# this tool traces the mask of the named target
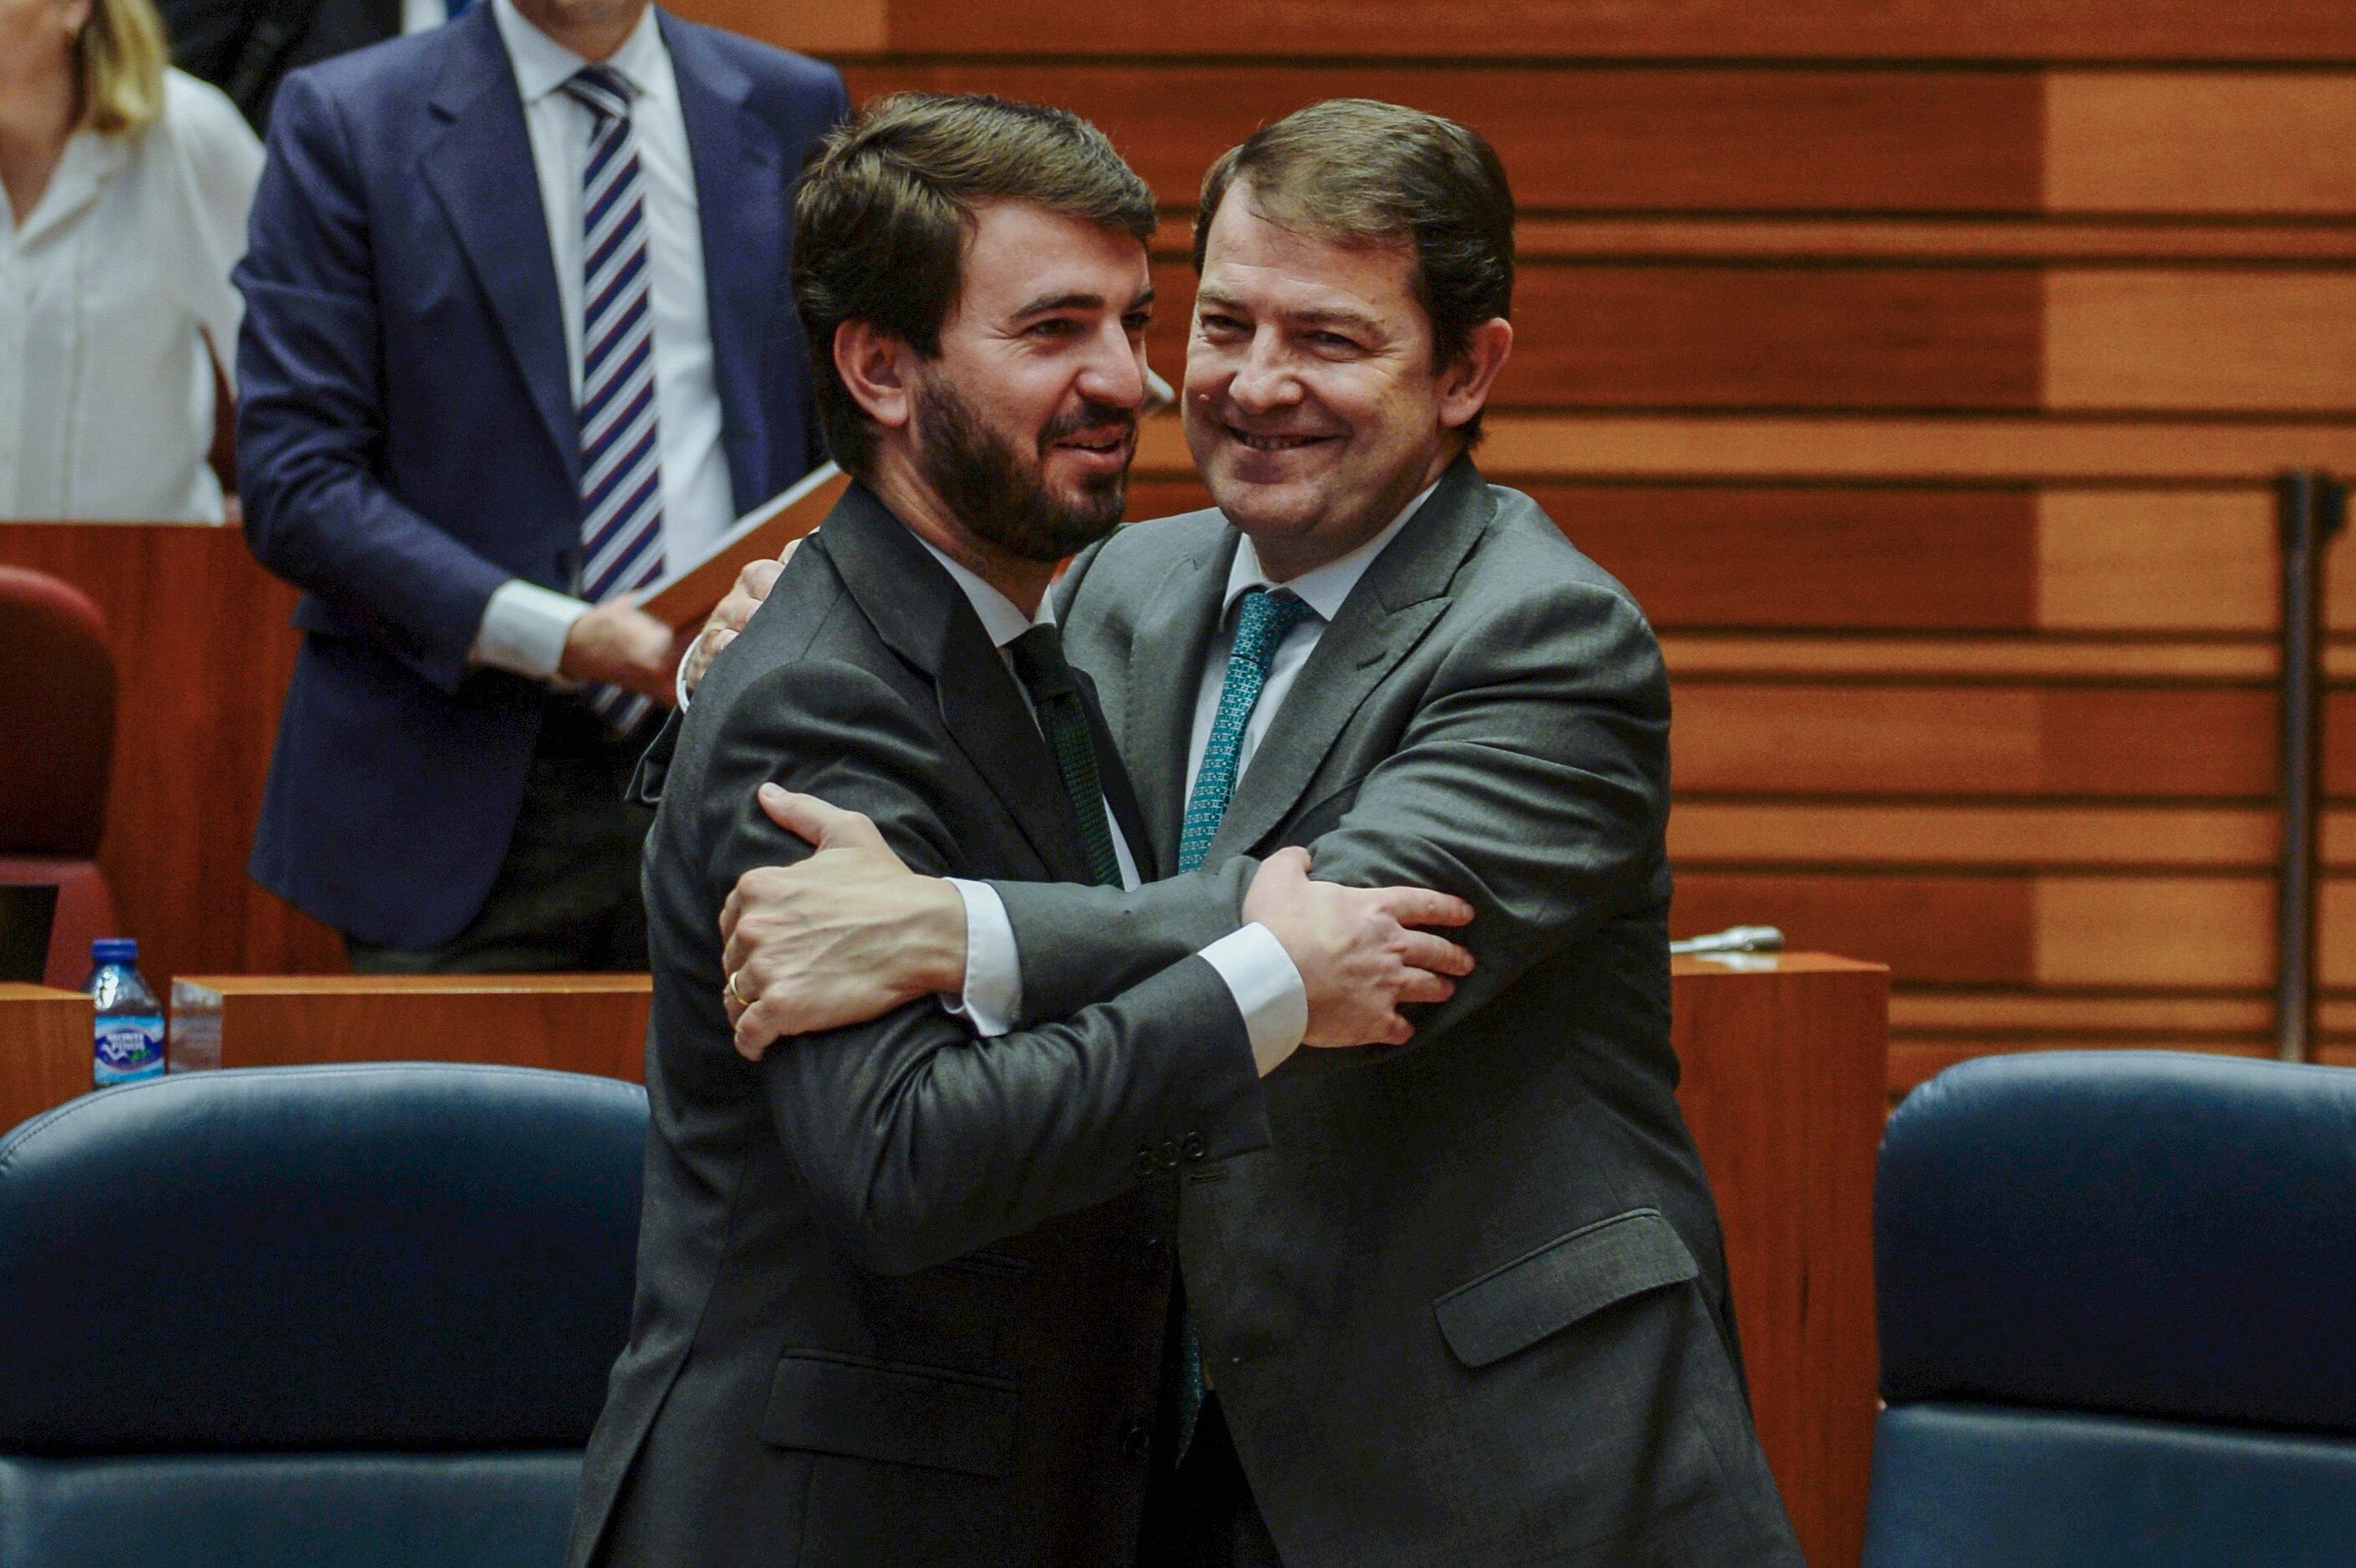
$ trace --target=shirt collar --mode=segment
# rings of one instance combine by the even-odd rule
[[[1043,595],[1037,616],[1028,617],[999,590],[937,548],[912,528],[909,534],[947,570],[970,603],[994,646],[1002,649],[1035,624],[1050,623],[1049,595]]]
[[[1243,594],[1255,588],[1284,588],[1301,599],[1325,622],[1331,623],[1373,561],[1420,508],[1439,485],[1437,480],[1411,499],[1383,532],[1338,559],[1278,585],[1265,571],[1249,536],[1241,537],[1231,568],[1222,606],[1222,617],[1231,613]]]
[[[552,92],[591,62],[561,45],[523,17],[510,0],[493,0],[493,16],[513,66],[521,99],[529,106]],[[620,73],[639,94],[659,87],[667,75],[668,55],[659,33],[655,8],[649,5],[625,42],[605,64]]]
[[[130,162],[137,137],[133,133],[104,134],[84,128],[71,133],[42,197],[21,225],[7,212],[0,209],[0,232],[14,232],[16,243],[26,247],[91,204],[111,178]]]

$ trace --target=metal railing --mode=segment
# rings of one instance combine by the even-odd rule
[[[2346,521],[2347,486],[2326,474],[2306,469],[2283,475],[2276,483],[2282,592],[2281,852],[2276,914],[2276,1051],[2280,1060],[2312,1061],[2315,1038],[2317,976],[2317,882],[2320,856],[2325,629],[2323,580],[2327,549]]]

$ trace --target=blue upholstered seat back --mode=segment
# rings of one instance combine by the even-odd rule
[[[644,1092],[615,1081],[503,1068],[393,1063],[195,1074],[111,1090],[36,1118],[0,1146],[0,1561],[12,1564],[419,1563],[558,1563],[579,1458],[627,1326],[646,1122]]]
[[[2193,1568],[2356,1563],[2356,1072],[2165,1052],[2056,1052],[1985,1059],[1953,1069],[1912,1094],[1890,1121],[1875,1199],[1884,1412],[1877,1431],[1868,1568]]]

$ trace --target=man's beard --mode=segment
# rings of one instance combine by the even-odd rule
[[[972,408],[945,379],[926,376],[914,389],[921,474],[953,516],[978,537],[1021,560],[1040,562],[1058,561],[1110,533],[1125,507],[1126,470],[1087,478],[1077,497],[1067,501],[1048,489],[1043,474],[1047,444],[1082,430],[1135,429],[1135,414],[1125,408],[1091,401],[1053,422],[1040,438],[1038,459],[1026,466],[1010,443],[990,429]]]

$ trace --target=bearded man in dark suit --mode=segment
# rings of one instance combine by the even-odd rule
[[[795,283],[830,445],[856,482],[640,771],[641,792],[659,801],[646,876],[656,984],[646,1072],[652,1116],[633,1330],[588,1450],[572,1551],[574,1564],[1047,1565],[1096,1568],[1127,1556],[1138,1533],[1171,1285],[1172,1173],[1266,1144],[1261,1078],[1301,1047],[1388,1038],[1398,1001],[1446,996],[1462,952],[1402,923],[1470,916],[1452,898],[1308,882],[1299,858],[1269,863],[1221,931],[1067,1019],[985,1039],[928,996],[862,1025],[782,1041],[756,1064],[732,1050],[716,916],[740,873],[808,851],[755,803],[766,785],[822,792],[863,812],[906,862],[933,873],[1134,888],[1151,841],[1091,693],[1035,614],[1058,560],[1114,526],[1144,388],[1151,195],[1093,128],[1067,114],[976,97],[886,98],[826,142],[797,192]]]

